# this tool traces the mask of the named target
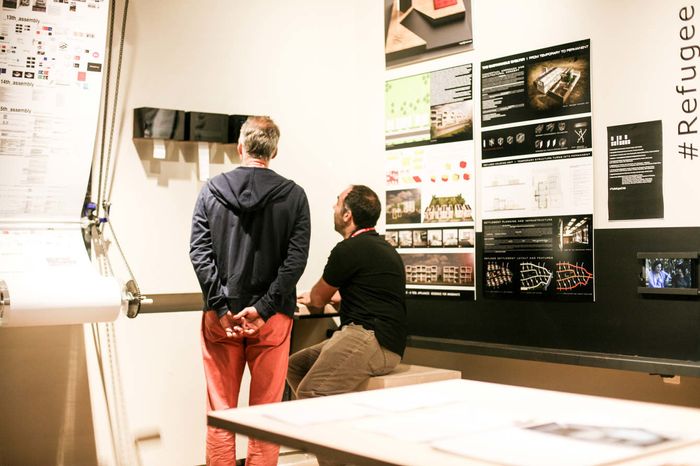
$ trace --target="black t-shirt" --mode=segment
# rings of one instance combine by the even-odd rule
[[[393,247],[374,231],[369,231],[347,239],[337,244],[331,252],[322,277],[329,285],[339,288],[341,299],[340,317],[342,326],[353,323],[374,331],[380,345],[402,356],[405,348],[407,323],[405,301],[405,271],[403,261]]]

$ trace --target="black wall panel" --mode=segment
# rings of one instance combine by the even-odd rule
[[[477,301],[455,301],[411,298],[408,302],[409,335],[548,349],[625,355],[686,361],[700,361],[700,299],[696,297],[681,297],[665,295],[642,295],[637,293],[638,280],[641,270],[641,263],[637,258],[637,252],[700,251],[700,228],[651,228],[647,229],[601,229],[594,232],[595,290],[595,302],[549,302],[538,300],[487,299],[477,291]],[[483,236],[480,232],[477,236],[478,257],[482,257]]]

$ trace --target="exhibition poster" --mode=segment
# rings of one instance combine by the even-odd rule
[[[663,183],[663,158],[662,121],[645,122],[608,127],[608,208],[609,220],[647,219],[664,217]]]
[[[589,40],[585,40],[486,61],[481,66],[482,71],[481,198],[484,244],[482,272],[484,296],[573,300],[592,300],[594,293],[593,252],[593,169],[590,104]]]
[[[586,113],[591,111],[590,82],[590,40],[584,40],[486,61],[481,64],[481,94],[482,108],[481,117],[482,127],[568,115]]]
[[[475,170],[472,122],[472,64],[392,80],[386,83],[386,161],[385,168],[386,190],[385,206],[386,240],[400,252],[405,265],[408,296],[451,297],[473,297],[475,286],[474,176]]]
[[[472,140],[473,132],[472,64],[459,66],[387,81],[385,85],[385,145],[387,149]]]
[[[471,50],[473,40],[472,25],[471,0],[384,0],[385,52],[386,67],[390,67],[427,60],[450,54]]]

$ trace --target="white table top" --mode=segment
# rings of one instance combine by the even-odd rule
[[[700,443],[700,409],[686,408],[463,380],[450,380],[424,384],[212,412],[207,421],[211,425],[358,465],[450,465],[579,466],[605,464],[635,464],[640,458],[651,459],[655,453],[665,453]]]

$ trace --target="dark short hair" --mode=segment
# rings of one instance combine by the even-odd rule
[[[652,265],[652,268],[656,268],[658,266],[656,265],[661,265],[663,268],[663,264],[662,261],[657,259],[657,260],[654,261]]]
[[[243,146],[248,155],[254,158],[268,160],[275,154],[280,135],[280,130],[271,118],[264,116],[249,116],[241,128],[240,132],[239,141]]]
[[[381,204],[377,195],[373,190],[366,186],[362,185],[353,185],[351,189],[348,193],[344,201],[344,205],[352,214],[355,225],[360,228],[374,227],[381,213]]]

